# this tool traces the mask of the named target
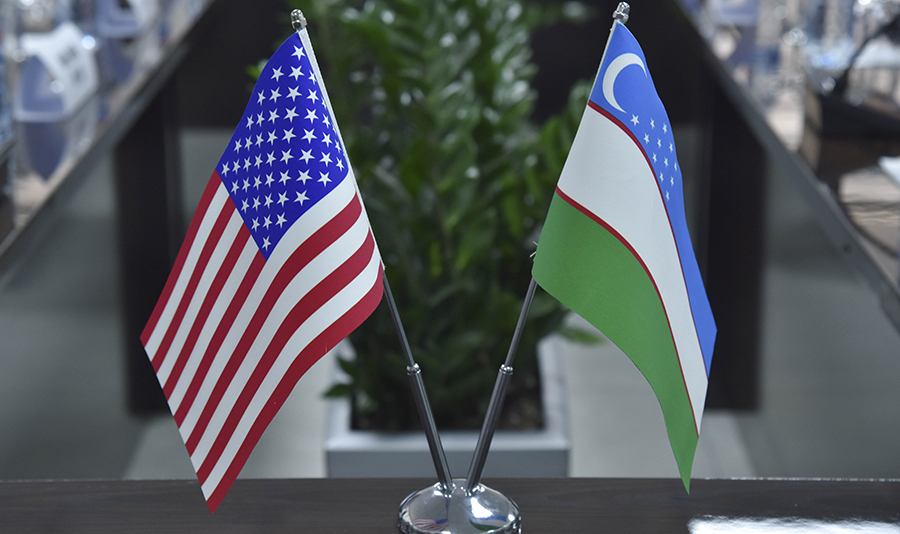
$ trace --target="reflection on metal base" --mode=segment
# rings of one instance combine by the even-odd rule
[[[455,479],[450,493],[443,493],[439,483],[411,494],[402,503],[399,510],[398,530],[404,534],[520,534],[521,519],[517,505],[504,494],[480,484],[471,492],[465,492],[465,479]]]

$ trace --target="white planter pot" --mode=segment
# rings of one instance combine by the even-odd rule
[[[542,340],[538,347],[538,358],[544,421],[544,428],[536,431],[498,431],[494,434],[484,472],[484,477],[567,477],[571,445],[563,364],[558,346],[561,341],[557,336],[552,336]],[[436,477],[435,471],[424,433],[420,431],[400,432],[355,431],[350,428],[351,412],[350,400],[343,398],[329,401],[325,444],[327,476],[332,477]],[[457,478],[466,477],[478,436],[478,431],[442,431],[438,429],[452,475]],[[491,391],[484,391],[486,398],[490,398]]]

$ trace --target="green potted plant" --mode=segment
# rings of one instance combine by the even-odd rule
[[[330,96],[416,361],[420,365],[439,429],[479,429],[499,366],[505,356],[530,278],[530,256],[586,100],[589,85],[578,85],[567,111],[537,127],[530,120],[535,98],[530,82],[535,71],[530,50],[531,32],[540,24],[573,13],[571,6],[526,4],[510,0],[288,0],[289,7],[302,9],[310,21],[310,32]],[[378,310],[351,337],[356,357],[339,359],[346,378],[327,394],[352,398],[355,428],[402,431],[417,428],[418,420],[394,326],[386,310]],[[532,305],[516,361],[516,369],[500,428],[536,428],[542,425],[535,351],[539,339],[561,329],[565,309],[540,290]]]

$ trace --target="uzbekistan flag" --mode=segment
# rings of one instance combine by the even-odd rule
[[[264,68],[243,117],[209,181],[163,293],[141,337],[185,443],[211,512],[215,510],[242,468],[258,440],[303,373],[369,316],[382,297],[382,262],[318,70],[306,29],[288,38]]]
[[[655,391],[662,409],[670,442],[687,490],[705,402],[716,328],[688,233],[684,210],[681,175],[670,124],[647,69],[645,58],[636,40],[622,22],[614,22],[591,96],[560,178],[539,242],[533,270],[534,279],[549,293],[593,324],[633,360]]]

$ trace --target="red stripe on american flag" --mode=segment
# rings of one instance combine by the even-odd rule
[[[183,325],[184,316],[193,298],[202,276],[215,249],[220,241],[225,228],[235,211],[233,204],[229,199],[224,204],[210,232],[201,249],[196,265],[191,273],[189,280],[181,297],[175,312],[158,349],[151,360],[155,370],[159,371],[161,365],[167,357],[171,344],[179,330]]]
[[[193,454],[196,447],[220,401],[252,345],[265,321],[284,289],[298,272],[352,226],[358,220],[362,210],[358,197],[354,197],[351,202],[296,249],[280,269],[270,285],[224,369],[201,413],[199,418],[186,443],[189,453]]]
[[[214,512],[222,501],[267,427],[304,373],[321,357],[322,350],[317,347],[327,347],[326,352],[335,346],[355,329],[375,310],[383,295],[381,283],[376,283],[366,295],[340,318],[327,328],[304,349],[293,362],[261,412],[254,422],[232,461],[214,490],[206,500],[210,511]],[[382,280],[382,269],[380,265],[377,280]]]
[[[225,283],[232,272],[236,263],[244,249],[249,238],[249,232],[247,238],[242,240],[239,236],[232,244],[214,278],[199,310],[193,326],[189,332],[181,351],[163,388],[166,398],[170,397],[194,349],[197,340]],[[245,226],[241,224],[241,229],[246,230]]]
[[[196,372],[195,372],[182,400],[174,415],[177,425],[180,427],[188,413],[228,332],[231,328],[266,263],[261,253],[257,252],[241,282],[238,289],[229,304],[213,335]],[[244,245],[252,239],[249,231],[243,224],[238,236]]]
[[[375,249],[373,236],[370,231],[363,245],[338,267],[301,298],[287,315],[263,353],[237,398],[197,473],[201,485],[206,480],[233,435],[234,431],[266,376],[290,338],[301,325],[314,313],[358,276],[371,261]],[[317,352],[322,356],[328,349]],[[319,348],[311,344],[311,348]]]
[[[182,269],[187,256],[195,238],[203,217],[195,215],[190,224],[187,233],[172,270],[161,295],[140,337],[142,344],[146,345],[149,338],[155,329],[160,317],[166,306]],[[218,188],[222,183],[217,171],[214,171],[203,192],[196,213],[200,214],[206,212]]]

